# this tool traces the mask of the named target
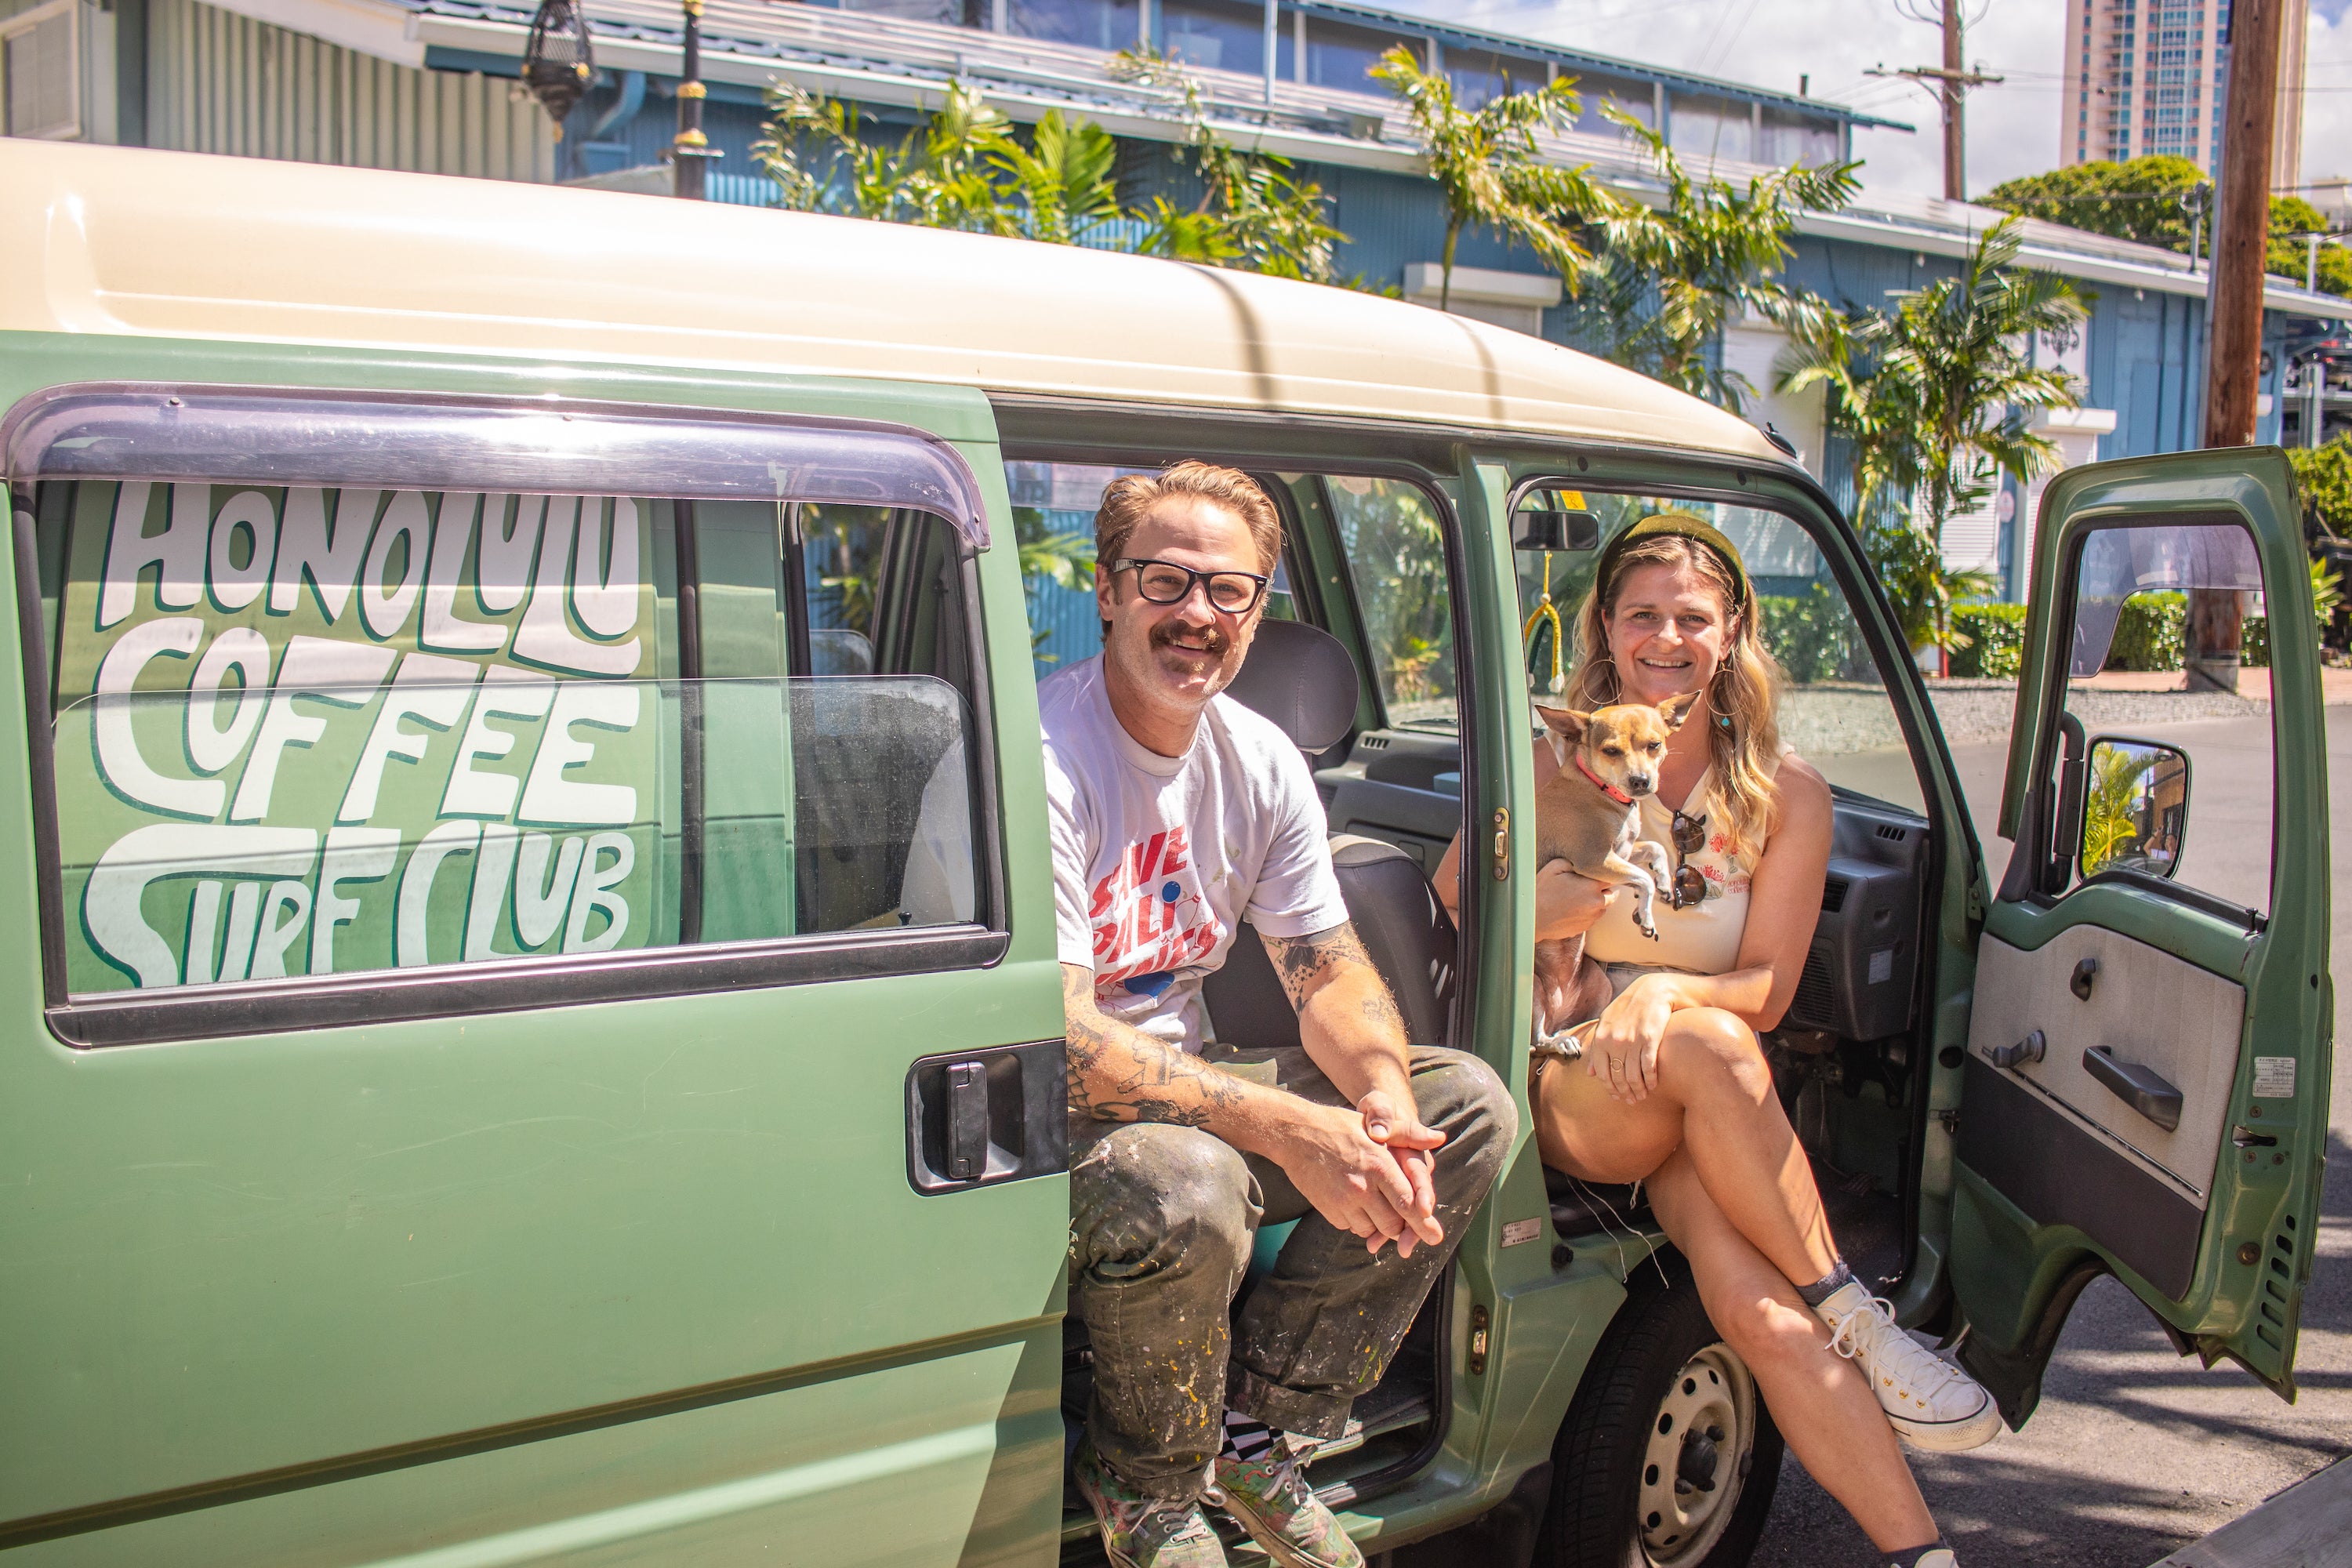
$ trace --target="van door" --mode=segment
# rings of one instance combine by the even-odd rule
[[[2154,1310],[2182,1352],[2233,1360],[2289,1398],[2298,1311],[2313,1256],[2329,1101],[2328,841],[2317,646],[2294,479],[2275,449],[2186,453],[2077,468],[2052,481],[2042,505],[2020,691],[2000,826],[2016,846],[1983,921],[1958,1121],[1951,1276],[1970,1326],[1961,1358],[1994,1392],[2013,1426],[2032,1412],[2049,1355],[2073,1300],[2096,1274],[2112,1273]],[[2269,703],[2155,691],[2183,678],[2140,672],[2176,662],[2185,620],[2242,617],[2256,658],[2267,640]]]
[[[1042,792],[1018,580],[992,426],[976,395],[917,390],[891,408],[962,439],[866,420],[472,396],[457,371],[435,396],[109,386],[56,389],[22,401],[5,426],[25,701],[0,728],[0,774],[28,782],[26,833],[0,836],[9,969],[1,1046],[0,1542],[44,1562],[368,1562],[447,1551],[496,1562],[1039,1562],[1051,1550],[1062,1450],[1055,1392],[1066,1214],[1059,990],[1043,840]]]

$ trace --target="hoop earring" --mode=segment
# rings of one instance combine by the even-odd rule
[[[1601,657],[1589,662],[1592,667],[1607,666],[1611,673],[1611,691],[1612,703],[1621,699],[1622,693],[1622,678],[1614,664],[1613,656],[1604,652]]]
[[[1727,705],[1722,700],[1720,691],[1727,677],[1727,670],[1718,673],[1709,690],[1709,700],[1716,725],[1729,734],[1733,730],[1733,721],[1726,710]]]

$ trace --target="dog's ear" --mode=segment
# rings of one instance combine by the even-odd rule
[[[1658,710],[1670,732],[1678,730],[1685,721],[1700,694],[1696,692],[1690,692],[1673,698],[1658,705]]]
[[[1533,710],[1555,735],[1570,744],[1581,743],[1593,716],[1591,712],[1548,708],[1536,703]]]

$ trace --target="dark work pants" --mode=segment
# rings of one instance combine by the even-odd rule
[[[1088,1326],[1095,1366],[1088,1433],[1097,1451],[1120,1479],[1155,1498],[1181,1502],[1197,1497],[1222,1437],[1222,1412],[1229,1406],[1276,1428],[1325,1440],[1341,1436],[1354,1398],[1375,1385],[1497,1173],[1517,1129],[1516,1110],[1498,1075],[1480,1058],[1450,1049],[1413,1047],[1409,1055],[1413,1097],[1423,1122],[1448,1136],[1435,1158],[1433,1182],[1445,1242],[1402,1259],[1391,1244],[1377,1253],[1317,1215],[1279,1167],[1200,1130],[1159,1123],[1074,1122],[1072,1129],[1072,1308]],[[1208,1061],[1328,1106],[1349,1104],[1300,1047],[1236,1051],[1211,1047]],[[1245,1276],[1259,1224],[1300,1221],[1229,1329],[1230,1306]]]

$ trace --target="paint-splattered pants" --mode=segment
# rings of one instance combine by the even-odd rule
[[[1072,1307],[1089,1329],[1095,1371],[1088,1429],[1097,1450],[1119,1478],[1154,1497],[1180,1502],[1200,1494],[1228,1405],[1278,1429],[1325,1439],[1341,1436],[1354,1398],[1377,1383],[1497,1173],[1516,1130],[1516,1110],[1498,1075],[1479,1058],[1449,1049],[1413,1047],[1409,1068],[1421,1119],[1448,1139],[1436,1154],[1433,1183],[1445,1243],[1402,1259],[1391,1245],[1371,1255],[1361,1239],[1324,1221],[1278,1166],[1199,1130],[1159,1123],[1072,1125]],[[1237,1051],[1212,1047],[1208,1060],[1325,1105],[1348,1103],[1300,1047]],[[1299,1220],[1275,1263],[1228,1321],[1261,1224]]]

